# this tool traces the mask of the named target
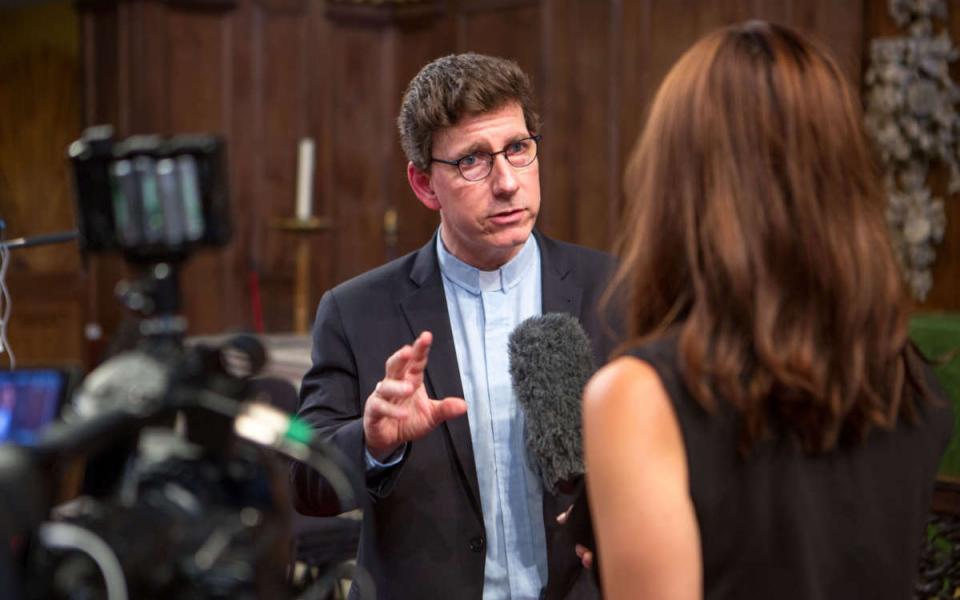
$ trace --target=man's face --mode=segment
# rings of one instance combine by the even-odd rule
[[[463,178],[456,166],[433,162],[429,173],[423,173],[410,166],[408,172],[412,186],[423,204],[441,213],[441,235],[446,248],[455,256],[466,263],[483,270],[492,270],[500,267],[516,255],[529,236],[538,215],[540,204],[539,159],[525,167],[517,168],[508,163],[503,153],[494,157],[491,174],[479,181],[469,181]],[[512,102],[490,112],[465,116],[455,125],[434,134],[432,157],[453,161],[476,151],[492,153],[501,151],[511,143],[529,137],[521,107],[518,103]]]

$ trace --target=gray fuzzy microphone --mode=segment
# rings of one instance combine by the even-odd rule
[[[573,543],[580,543],[594,552],[593,580],[600,596],[599,560],[591,522],[584,478],[581,407],[584,387],[595,370],[590,342],[578,319],[566,313],[550,313],[523,321],[511,334],[508,347],[512,385],[519,404],[524,412],[524,434],[527,451],[534,465],[538,466],[545,490],[575,496],[564,527],[571,546],[562,550],[567,555],[557,560],[548,560],[548,578],[544,597],[551,598],[565,597],[576,582],[578,570],[563,570],[560,566],[574,554]]]
[[[527,450],[532,461],[539,469],[545,489],[556,491],[561,488],[569,488],[584,472],[581,432],[581,400],[585,385],[595,370],[590,342],[578,320],[567,313],[550,313],[525,320],[511,334],[509,341],[510,374],[515,395],[524,413],[524,434]]]

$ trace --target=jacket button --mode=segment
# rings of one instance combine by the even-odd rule
[[[471,539],[469,543],[469,547],[471,551],[478,553],[483,551],[485,545],[485,541],[483,536],[478,536]]]

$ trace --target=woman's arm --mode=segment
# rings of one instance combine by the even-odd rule
[[[583,408],[583,426],[589,499],[597,540],[604,591],[606,599],[694,599],[702,596],[702,575],[699,531],[689,493],[686,456],[681,432],[671,403],[654,369],[646,362],[623,356],[601,369],[590,381],[585,390]]]

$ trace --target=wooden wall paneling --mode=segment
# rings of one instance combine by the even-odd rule
[[[128,98],[128,128],[124,135],[139,134],[171,134],[170,105],[172,98],[181,93],[181,80],[172,78],[169,66],[172,45],[169,36],[178,34],[176,30],[170,27],[170,17],[177,9],[152,0],[141,0],[130,3],[124,29],[129,56],[124,81]],[[201,64],[204,59],[198,52],[197,61]]]
[[[862,81],[863,69],[863,55],[865,44],[863,16],[864,12],[863,0],[848,0],[844,2],[836,2],[832,0],[793,0],[792,19],[788,24],[806,33],[829,49],[855,89],[859,89]]]
[[[879,37],[902,35],[902,31],[893,20],[889,13],[889,3],[885,0],[862,0],[862,18],[864,33],[864,41],[866,46],[864,50],[864,56],[868,56],[869,50],[869,41],[874,38]]]
[[[231,130],[232,85],[233,12],[219,10],[200,9],[172,3],[165,8],[165,14],[156,16],[160,23],[149,20],[150,27],[160,32],[146,59],[148,67],[141,71],[152,72],[162,87],[155,92],[161,96],[161,106],[155,108],[158,129],[165,134],[188,133],[209,133],[224,136],[228,143],[227,156],[230,160],[229,142]],[[188,319],[192,333],[215,333],[246,324],[247,297],[242,271],[236,259],[239,237],[235,236],[231,244],[224,248],[199,251],[186,262],[181,275],[181,291],[183,299],[183,312]],[[238,210],[233,197],[234,227],[242,233],[246,211]],[[152,80],[141,88],[149,91],[156,83]],[[156,3],[146,3],[146,7],[157,7]]]
[[[542,79],[541,94],[544,120],[541,169],[543,185],[542,228],[547,232],[562,239],[601,249],[608,249],[612,227],[608,206],[616,202],[619,186],[617,159],[610,143],[621,126],[612,111],[616,101],[615,77],[619,56],[611,43],[614,9],[613,2],[588,2],[581,0],[559,0],[545,3],[543,16],[545,41],[542,50],[545,75]]]
[[[541,204],[537,227],[548,235],[562,239],[571,239],[574,227],[572,206],[576,197],[574,165],[581,155],[574,138],[567,133],[576,124],[575,102],[568,90],[573,84],[574,72],[570,67],[572,60],[571,54],[576,51],[577,41],[573,25],[574,19],[570,18],[571,5],[577,6],[578,0],[546,0],[541,10],[541,27],[540,52],[544,59],[541,79],[535,82],[539,95],[538,108],[542,123],[540,132],[545,136],[539,150],[541,181]]]
[[[250,301],[248,276],[262,266],[263,256],[262,248],[268,231],[258,203],[259,161],[258,149],[262,147],[259,142],[260,122],[256,117],[259,113],[257,106],[258,73],[255,69],[254,51],[256,35],[253,4],[242,1],[230,15],[228,34],[231,42],[224,45],[230,64],[230,77],[224,81],[228,88],[223,99],[225,105],[223,118],[229,121],[226,138],[230,177],[231,214],[233,227],[230,261],[234,270],[238,289],[244,301],[236,301],[239,311],[238,322],[252,329],[255,325]]]
[[[266,325],[268,330],[290,330],[292,325],[292,297],[296,239],[293,234],[278,230],[275,224],[281,219],[293,217],[295,209],[298,145],[300,138],[305,136],[318,137],[308,127],[306,116],[310,111],[308,70],[310,51],[307,37],[309,24],[305,4],[285,10],[281,7],[258,3],[254,8],[255,35],[254,56],[256,86],[255,128],[256,196],[249,199],[263,237],[260,247],[240,249],[244,252],[252,252],[259,265]],[[315,172],[315,183],[320,176]]]
[[[65,155],[68,144],[73,140],[80,121],[79,63],[76,50],[71,53],[39,41],[26,43],[12,51],[0,51],[0,116],[0,204],[7,227],[6,235],[12,237],[27,236],[73,229],[73,200],[70,176]],[[56,245],[22,249],[13,251],[13,267],[36,272],[60,271],[75,274],[80,266],[75,246]]]
[[[936,260],[932,268],[933,286],[925,302],[920,305],[923,310],[960,311],[960,196],[954,195],[944,197],[946,220],[947,224],[943,242],[936,247]]]
[[[687,49],[705,33],[724,23],[738,20],[745,11],[746,2],[735,2],[719,7],[695,0],[673,4],[648,0],[644,1],[614,1],[609,15],[610,27],[607,43],[610,47],[610,129],[608,159],[609,201],[606,209],[611,241],[617,236],[624,200],[623,175],[648,116],[650,105],[666,73]]]
[[[321,2],[309,2],[307,38],[308,42],[308,55],[305,61],[306,78],[308,83],[306,129],[316,140],[316,162],[314,186],[314,200],[315,214],[322,218],[330,218],[335,199],[331,195],[330,180],[332,149],[329,133],[334,117],[332,110],[332,99],[328,91],[330,87],[329,64],[334,58],[330,48],[330,24],[324,13],[325,5]],[[314,309],[323,292],[332,285],[335,265],[335,260],[332,230],[338,224],[331,221],[331,229],[314,236],[312,240],[311,267],[311,282],[309,312],[311,324]]]
[[[121,126],[121,100],[119,75],[121,55],[119,48],[121,24],[118,7],[114,4],[85,5],[79,4],[81,24],[81,49],[83,57],[83,127],[106,124]],[[114,285],[124,274],[123,264],[119,256],[91,255],[84,260],[87,275],[85,324],[95,332],[111,332],[116,330],[122,314],[113,296]],[[102,357],[96,344],[90,344],[84,362],[87,367],[93,367]]]
[[[0,216],[6,221],[6,237],[32,236],[72,229],[74,224],[73,195],[66,148],[74,138],[82,120],[81,57],[79,50],[79,19],[68,1],[0,10],[0,82]],[[79,364],[82,360],[83,295],[75,293],[84,280],[75,243],[13,249],[6,281],[12,297],[9,339],[20,366],[44,364]],[[8,365],[6,353],[0,355],[0,364]]]
[[[84,29],[90,36],[84,40],[91,49],[84,51],[85,56],[95,62],[85,65],[85,84],[89,90],[88,99],[93,103],[84,110],[89,119],[84,126],[113,125],[115,137],[121,139],[131,134],[135,111],[132,105],[131,72],[136,61],[130,24],[134,8],[133,3],[94,2],[79,4],[83,17],[90,25]],[[87,326],[101,330],[106,341],[120,328],[125,313],[115,295],[116,284],[130,274],[119,255],[99,254],[86,257],[90,276],[88,285],[90,302],[87,320]],[[88,367],[104,357],[93,350],[88,359]]]
[[[342,281],[379,263],[384,254],[382,230],[382,205],[384,192],[378,172],[381,167],[380,154],[384,141],[390,137],[385,132],[386,124],[381,122],[381,58],[380,48],[382,31],[378,28],[344,24],[331,31],[332,54],[337,57],[331,64],[331,84],[329,92],[332,96],[333,113],[337,117],[329,124],[332,145],[331,170],[333,217],[337,225],[333,236],[336,261],[334,272],[334,281]]]
[[[397,25],[381,29],[379,45],[370,50],[379,54],[377,61],[380,88],[377,100],[370,108],[370,117],[376,121],[381,137],[376,147],[370,149],[375,153],[376,169],[369,175],[377,180],[382,196],[374,206],[374,217],[379,219],[379,235],[382,253],[378,262],[385,262],[399,256],[399,212],[397,208],[401,202],[397,194],[402,191],[401,182],[405,180],[405,162],[402,158],[396,124],[399,103],[396,99],[401,93],[406,82],[401,83],[397,70],[396,57],[405,52],[405,36]]]
[[[732,7],[711,7],[701,0],[683,0],[675,3],[656,0],[646,0],[641,2],[618,2],[611,18],[612,23],[610,41],[613,46],[612,55],[618,57],[615,63],[616,71],[612,73],[613,105],[611,118],[616,122],[610,142],[611,150],[610,157],[612,170],[610,177],[613,188],[607,211],[612,223],[619,224],[624,201],[623,174],[647,118],[651,102],[666,73],[689,46],[707,30],[712,29],[714,21],[735,20],[727,11],[738,10],[742,3],[734,3]],[[618,227],[614,225],[611,238],[619,233]]]
[[[611,21],[617,23],[616,35],[611,35],[612,53],[618,56],[617,71],[612,73],[615,89],[613,93],[616,102],[615,111],[610,117],[616,121],[615,138],[611,142],[614,165],[616,169],[614,182],[617,190],[617,204],[608,207],[613,223],[617,223],[622,210],[623,194],[623,174],[639,135],[646,120],[650,102],[660,82],[657,75],[651,72],[648,63],[651,54],[652,32],[655,27],[660,27],[653,20],[651,2],[627,2],[619,4],[618,9],[611,16]]]
[[[572,169],[579,174],[578,193],[575,199],[575,234],[572,241],[603,250],[609,250],[613,231],[613,224],[608,207],[617,203],[621,187],[617,153],[614,146],[620,127],[616,114],[619,97],[617,82],[621,55],[613,43],[618,37],[618,20],[614,18],[614,2],[605,6],[597,5],[595,10],[580,11],[579,35],[583,46],[577,56],[576,98],[579,105],[579,118],[574,119],[581,134],[567,142],[581,149],[572,164],[563,165],[563,169]]]
[[[234,51],[233,13],[179,9],[174,4],[163,21],[167,31],[163,37],[164,56],[157,58],[158,69],[164,69],[159,78],[166,88],[165,117],[159,120],[171,134],[185,132],[208,132],[229,136],[232,124],[231,118],[233,64],[229,56]],[[153,71],[154,67],[143,70]]]
[[[431,20],[444,11],[443,3],[449,5],[451,1],[433,0],[326,0],[324,10],[326,18],[341,25],[372,27],[402,27],[423,23]]]
[[[387,111],[383,103],[394,104],[386,98],[382,85],[385,65],[383,54],[384,32],[381,28],[343,23],[337,26],[331,33],[332,54],[337,57],[331,64],[331,84],[329,92],[332,96],[333,114],[337,116],[330,125],[332,147],[331,168],[333,212],[336,228],[333,233],[335,258],[334,281],[339,282],[382,263],[386,255],[383,231],[383,212],[386,207],[384,180],[382,175],[384,146],[391,137],[390,128],[393,122],[383,119]]]
[[[503,9],[515,9],[527,7],[538,7],[542,2],[542,0],[455,0],[456,8],[456,12],[460,14],[467,14],[480,12],[499,11]]]
[[[933,276],[934,286],[925,308],[941,310],[960,311],[960,193],[944,197],[944,205],[947,222],[947,227],[943,243],[936,248],[937,260],[933,268]],[[949,3],[949,34],[955,47],[960,47],[960,7],[955,3]],[[960,59],[951,65],[950,70],[953,81],[960,83]]]
[[[733,19],[736,21],[741,20],[760,19],[779,24],[788,25],[795,22],[797,11],[804,10],[809,6],[815,6],[819,0],[810,0],[806,2],[794,0],[779,0],[775,1],[765,0],[754,0],[746,6],[748,12],[741,17]]]
[[[119,114],[119,96],[117,75],[119,52],[117,44],[119,27],[117,9],[115,4],[85,11],[80,14],[81,26],[81,49],[83,56],[83,116],[85,125],[102,124],[106,123],[115,124]]]
[[[493,4],[491,8],[481,9],[478,5],[469,10],[462,10],[457,14],[458,28],[457,53],[470,51],[513,59],[533,78],[538,79],[541,66],[541,51],[539,40],[541,36],[540,9],[538,3],[524,2]]]
[[[82,301],[86,280],[76,273],[15,271],[8,274],[7,284],[13,298],[11,318],[8,333],[9,340],[17,359],[16,368],[29,367],[76,366],[85,364],[86,352],[82,331],[86,307]],[[8,364],[7,355],[3,354],[1,360],[5,368]]]
[[[389,91],[384,95],[383,112],[384,126],[388,129],[389,137],[385,139],[385,147],[389,150],[385,164],[388,175],[390,206],[397,212],[397,243],[393,254],[401,255],[419,248],[430,238],[439,225],[439,213],[430,210],[423,206],[409,187],[406,176],[407,160],[401,148],[396,123],[403,94],[409,82],[423,66],[436,58],[456,51],[456,20],[450,16],[437,18],[398,30],[395,39],[393,62],[394,79]]]
[[[393,27],[383,30],[380,51],[382,75],[381,101],[376,104],[375,118],[382,124],[384,136],[378,149],[379,168],[376,176],[380,178],[384,193],[381,208],[381,236],[383,240],[383,255],[380,262],[395,258],[421,246],[438,225],[438,214],[424,207],[409,188],[406,176],[407,159],[401,148],[396,122],[403,94],[409,81],[423,64],[434,58],[431,48],[435,47],[434,28],[422,25],[412,28]]]
[[[960,194],[950,195],[946,193],[947,172],[941,166],[935,175],[940,181],[933,183],[944,201],[944,209],[947,224],[943,242],[935,247],[936,259],[932,268],[933,286],[928,297],[920,307],[925,310],[960,311]],[[960,6],[957,2],[948,3],[949,23],[937,22],[938,28],[946,25],[954,47],[960,47]],[[960,84],[960,59],[950,65],[950,74],[954,82]]]

